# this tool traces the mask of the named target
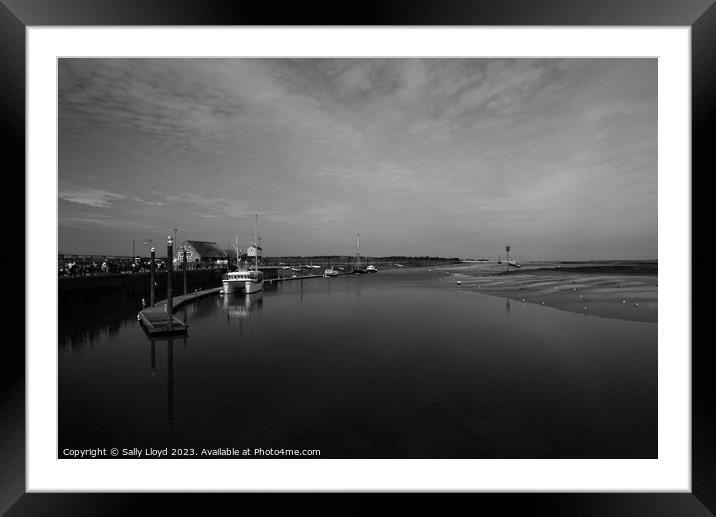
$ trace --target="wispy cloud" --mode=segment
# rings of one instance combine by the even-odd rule
[[[124,199],[124,196],[120,194],[109,192],[105,190],[90,188],[78,188],[74,190],[62,190],[58,193],[60,198],[70,202],[95,207],[112,207],[112,200]]]

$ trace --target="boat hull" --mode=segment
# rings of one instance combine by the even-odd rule
[[[263,281],[257,281],[259,282],[251,281],[246,281],[244,291],[245,294],[251,294],[259,292],[263,290]]]
[[[224,294],[252,294],[263,290],[263,281],[230,280],[223,280]]]

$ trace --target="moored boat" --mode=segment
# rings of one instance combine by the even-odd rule
[[[258,270],[258,249],[257,215],[256,217],[256,228],[254,248],[255,252],[255,263],[253,269],[243,268],[238,268],[238,264],[236,271],[225,274],[222,281],[225,294],[252,294],[263,290],[264,277],[263,272]]]
[[[222,281],[225,294],[250,294],[258,292],[263,289],[263,272],[257,270],[239,269],[239,270],[225,274]]]

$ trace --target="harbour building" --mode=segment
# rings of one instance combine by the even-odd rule
[[[176,263],[182,263],[185,253],[187,264],[191,267],[207,267],[222,266],[226,265],[227,257],[226,251],[222,249],[214,242],[205,241],[185,240],[178,248],[174,258]]]

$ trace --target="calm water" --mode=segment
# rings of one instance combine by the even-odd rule
[[[457,287],[451,277],[436,272],[403,270],[369,275],[287,282],[258,295],[206,298],[178,311],[190,324],[189,337],[150,341],[136,322],[134,309],[106,311],[116,317],[100,317],[96,312],[60,310],[59,363],[59,448],[112,447],[265,448],[320,449],[322,458],[548,458],[657,457],[657,324],[604,319],[468,292]]]

